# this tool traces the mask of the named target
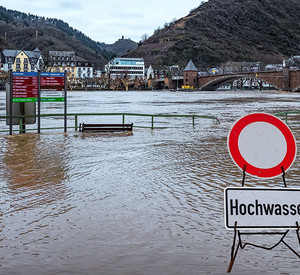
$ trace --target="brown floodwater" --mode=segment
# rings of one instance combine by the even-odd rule
[[[226,229],[224,223],[223,191],[226,186],[241,186],[242,173],[232,162],[227,149],[227,136],[232,123],[241,116],[251,112],[267,112],[272,114],[283,111],[300,111],[300,94],[263,91],[209,92],[195,92],[191,93],[162,91],[150,92],[99,92],[70,92],[68,98],[68,112],[109,112],[185,114],[213,115],[220,119],[221,125],[212,120],[197,119],[194,129],[190,119],[182,118],[157,119],[156,125],[171,127],[159,129],[134,128],[133,134],[82,134],[71,129],[65,134],[60,130],[45,130],[38,134],[32,131],[22,135],[16,133],[12,136],[2,133],[0,137],[0,274],[110,274],[114,275],[151,274],[225,274],[229,263],[233,232]],[[283,245],[271,251],[249,247],[239,252],[232,273],[237,274],[299,274],[300,260]],[[283,187],[282,178],[263,180],[246,176],[246,186],[271,187]],[[300,184],[300,161],[298,157],[286,176],[287,186],[297,188]],[[63,105],[59,103],[43,103],[41,113],[63,113]],[[79,122],[120,122],[118,117],[86,117],[79,117]],[[249,239],[259,244],[274,244],[279,236],[256,236]],[[125,120],[141,126],[150,126],[152,118],[131,116]],[[42,118],[42,127],[63,126],[62,118]],[[287,242],[300,253],[300,247],[294,230],[288,234]],[[0,114],[5,115],[5,93],[0,92]],[[297,140],[300,140],[299,123],[290,126]],[[292,116],[290,122],[299,122],[299,116]],[[68,125],[72,126],[75,119],[69,118]],[[2,120],[0,129],[8,129]]]

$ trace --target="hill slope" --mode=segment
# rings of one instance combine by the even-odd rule
[[[115,45],[121,44],[121,54],[125,53],[129,50],[133,49],[131,44],[137,44],[130,40],[130,45],[128,46],[128,41],[124,43],[117,42],[111,45],[102,44],[94,41],[81,32],[71,27],[67,23],[57,19],[40,17],[24,13],[18,11],[10,10],[0,6],[0,51],[5,48],[12,49],[19,49],[34,50],[37,46],[46,57],[49,50],[68,51],[75,51],[76,55],[90,61],[98,70],[98,68],[102,69],[104,64],[111,58],[117,54],[118,48],[115,48]]]
[[[283,1],[273,0],[210,0],[192,11],[189,15],[170,24],[166,27],[157,31],[139,47],[127,56],[143,56],[147,64],[166,65],[178,64],[182,66],[186,65],[191,58],[198,67],[208,67],[215,66],[227,61],[262,61],[266,63],[272,63],[281,62],[283,58],[288,58],[292,55],[298,55],[300,52],[300,22],[298,15],[300,12],[300,0],[287,0]]]
[[[124,37],[123,37],[117,41],[113,44],[98,43],[98,44],[101,48],[107,52],[117,56],[122,56],[122,55],[131,51],[137,48],[138,46],[138,44],[130,39],[124,39]]]

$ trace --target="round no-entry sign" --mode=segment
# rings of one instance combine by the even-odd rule
[[[286,171],[291,167],[296,157],[297,150],[295,138],[287,125],[275,116],[264,113],[253,113],[241,118],[234,123],[228,137],[228,149],[233,160],[238,167],[243,170],[248,174],[263,178],[273,178],[282,175],[282,168]]]

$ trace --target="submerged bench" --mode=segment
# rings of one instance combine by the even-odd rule
[[[133,123],[129,124],[87,124],[83,123],[79,125],[79,131],[82,132],[117,132],[128,131],[132,131],[133,127]]]

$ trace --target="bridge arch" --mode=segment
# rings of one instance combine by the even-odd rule
[[[268,77],[258,76],[260,75],[254,74],[256,73],[251,74],[247,73],[249,74],[245,74],[227,75],[219,76],[215,75],[215,76],[210,78],[209,81],[207,81],[201,85],[201,76],[200,79],[200,90],[210,91],[214,91],[216,90],[223,85],[229,82],[243,78],[256,78],[261,80],[265,82],[266,83],[271,84],[275,89],[280,90],[280,88],[274,83],[271,82],[273,81],[268,81]],[[299,88],[300,90],[300,85]]]

